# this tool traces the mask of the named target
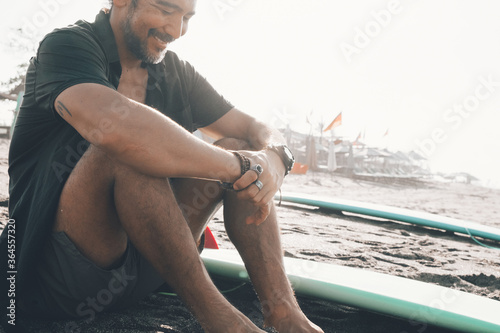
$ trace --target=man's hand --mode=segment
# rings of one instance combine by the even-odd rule
[[[249,151],[239,151],[251,160],[251,166],[258,164],[262,165],[263,171],[260,176],[253,170],[248,171],[233,184],[234,190],[241,190],[238,194],[238,198],[252,202],[256,209],[254,214],[247,217],[246,224],[254,224],[258,225],[265,221],[270,213],[275,193],[279,190],[283,181],[285,172],[285,167],[279,156],[274,152],[267,150],[257,152]],[[261,190],[254,184],[257,178],[263,185]]]

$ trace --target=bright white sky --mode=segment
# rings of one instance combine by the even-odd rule
[[[198,0],[197,15],[192,20],[188,34],[171,47],[182,57],[191,62],[223,94],[241,109],[257,117],[279,126],[287,120],[295,131],[309,132],[305,116],[312,112],[312,119],[317,122],[322,120],[326,125],[343,110],[343,125],[336,129],[336,134],[353,139],[364,129],[366,142],[406,151],[417,149],[429,158],[435,170],[469,172],[482,179],[500,182],[500,132],[497,127],[500,121],[500,3],[496,0],[268,0]],[[24,0],[9,3],[9,7],[0,14],[0,34],[9,36],[9,28],[36,27],[40,35],[82,18],[92,21],[104,0]],[[13,75],[15,65],[28,59],[28,55],[20,54],[0,46],[0,82]],[[382,137],[388,128],[389,136]]]

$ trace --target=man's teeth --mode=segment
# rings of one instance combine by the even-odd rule
[[[156,39],[162,43],[166,44],[168,42],[161,40],[163,39],[158,38],[160,37],[155,36]]]

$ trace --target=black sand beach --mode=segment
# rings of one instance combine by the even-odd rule
[[[348,216],[295,205],[283,204],[278,210],[282,230],[284,251],[287,256],[361,268],[419,280],[468,292],[500,301],[500,260],[499,251],[481,246],[468,237],[429,228],[418,227],[408,224],[376,220],[358,216]],[[466,184],[442,183],[420,180],[409,183],[399,182],[375,182],[317,173],[302,176],[292,175],[287,178],[282,190],[378,203],[419,210],[472,221],[500,228],[500,191]],[[44,322],[35,320],[17,324],[27,332],[203,332],[194,318],[176,297],[159,294],[153,294],[132,308],[110,313],[98,313],[94,320]],[[326,332],[388,332],[409,333],[452,332],[444,329],[373,313],[339,304],[299,296],[298,300],[305,313]],[[226,294],[226,297],[258,325],[262,327],[262,317],[258,301],[250,285],[245,285]],[[3,228],[7,220],[8,184],[7,165],[8,141],[0,138],[0,214]],[[219,211],[210,225],[221,248],[232,248],[223,227],[222,215]],[[239,284],[215,278],[222,289],[230,289]],[[485,245],[500,248],[499,242],[483,241]]]

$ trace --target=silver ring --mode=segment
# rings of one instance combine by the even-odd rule
[[[257,180],[253,183],[258,187],[259,191],[263,188],[263,183],[259,180]]]
[[[250,170],[254,171],[257,175],[258,178],[262,173],[263,171],[263,167],[259,164],[256,164],[252,166],[251,166]]]

